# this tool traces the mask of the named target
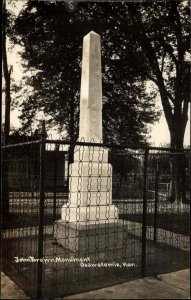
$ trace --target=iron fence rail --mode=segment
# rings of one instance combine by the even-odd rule
[[[114,284],[143,276],[155,275],[176,270],[187,267],[189,262],[189,231],[190,191],[190,150],[153,147],[139,147],[93,143],[78,142],[74,144],[68,141],[47,140],[44,132],[40,139],[2,147],[4,168],[3,169],[4,185],[2,195],[9,205],[3,207],[8,210],[6,216],[2,221],[3,229],[3,270],[24,289],[27,294],[40,298],[53,297],[59,297],[83,291]],[[171,202],[169,200],[172,179],[171,168],[172,158],[184,159],[185,164],[184,177],[184,195],[180,193],[181,198]],[[94,201],[96,219],[94,228],[88,219],[81,232],[78,229],[83,200],[89,205]],[[62,206],[72,202],[75,197],[76,207],[74,213],[76,217],[76,225],[72,227],[68,226],[72,217],[72,213],[68,213],[64,223],[60,225]],[[70,145],[76,146],[81,150],[83,157],[69,173],[68,153]],[[109,151],[109,162],[112,166],[112,174],[109,167],[104,167],[104,151]],[[105,202],[106,209],[103,216],[100,212],[100,199]],[[95,266],[82,266],[79,259],[90,259],[83,264],[91,263]],[[89,159],[92,153],[98,155],[94,165]],[[60,236],[59,226],[63,226],[64,235]],[[119,216],[117,220],[113,206],[118,209]],[[64,153],[64,159],[61,164],[59,153]],[[15,257],[24,259],[19,262],[15,262]],[[108,266],[113,263],[119,264],[119,266]],[[81,199],[84,195],[88,195],[86,200]],[[112,226],[108,220],[113,217]],[[97,265],[101,263],[106,264],[107,267]],[[52,170],[52,174],[48,173],[47,169]],[[86,207],[85,215],[89,213]],[[47,154],[51,148],[51,154]],[[110,201],[112,195],[112,204]]]

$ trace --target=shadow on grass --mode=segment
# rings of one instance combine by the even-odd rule
[[[25,213],[10,213],[8,218],[3,218],[2,223],[2,228],[3,230],[12,229],[19,229],[31,227],[38,227],[39,217],[37,214]],[[53,223],[53,214],[44,214],[44,225],[52,225]],[[60,218],[60,214],[56,214],[55,218],[56,220]]]
[[[162,213],[158,214],[156,224],[157,224],[157,228],[160,228],[169,231],[187,236],[189,236],[190,232],[190,225],[189,221],[190,221],[189,213],[171,213],[167,212],[169,213]],[[142,223],[142,214],[120,214],[120,219],[128,220],[134,222]],[[147,225],[150,226],[154,226],[155,218],[153,214],[148,214],[147,217]]]

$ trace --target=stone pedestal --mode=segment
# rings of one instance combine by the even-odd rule
[[[70,165],[69,172],[69,196],[68,203],[63,206],[61,212],[61,219],[66,222],[75,222],[95,224],[97,222],[104,223],[107,221],[114,222],[118,217],[118,210],[112,203],[112,166],[108,162],[108,150],[100,147],[78,147],[75,148],[74,163]]]
[[[118,220],[118,209],[112,203],[112,167],[108,162],[108,150],[101,147],[81,147],[77,146],[75,149],[74,160],[69,169],[69,196],[68,203],[62,206],[61,213],[61,220],[56,222],[56,229],[55,233],[57,242],[66,248],[72,251],[95,251],[96,247],[103,251],[104,247],[116,247],[116,241],[121,242],[121,233],[119,236],[119,228],[122,228],[122,224]]]
[[[121,248],[126,243],[127,235],[124,231],[124,227],[121,221],[115,222],[117,223],[111,222],[107,222],[100,224],[99,223],[95,224],[91,224],[87,223],[87,222],[83,224],[75,222],[69,223],[60,220],[56,222],[56,228],[57,242],[65,248],[73,252],[78,252],[80,256],[88,255],[97,251],[101,254],[105,252],[115,250],[115,248]]]

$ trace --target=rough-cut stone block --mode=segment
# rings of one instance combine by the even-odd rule
[[[90,191],[95,192],[95,191],[100,192],[108,192],[111,188],[111,183],[112,185],[111,178],[106,176],[102,177],[94,176],[87,176],[85,177],[72,177],[69,184],[70,190],[72,192],[86,192]]]
[[[78,161],[89,162],[96,162],[97,164],[102,163],[107,163],[108,161],[108,149],[101,147],[91,146],[76,146],[74,150],[74,161],[80,162]]]
[[[107,163],[100,164],[83,162],[81,163],[74,162],[70,167],[69,188],[70,193],[69,194],[69,204],[86,206],[87,205],[95,205],[100,204],[104,205],[111,204],[112,200],[112,166]]]
[[[84,176],[112,176],[112,168],[111,164],[107,163],[92,162],[80,161],[76,161],[70,165],[69,170],[69,176],[72,177],[78,177],[80,178]]]
[[[66,204],[62,206],[61,213],[61,219],[66,222],[73,222],[82,223],[82,224],[86,222],[88,223],[95,224],[95,222],[103,223],[108,221],[113,222],[118,219],[118,208],[113,205],[107,205],[87,206],[74,206]]]
[[[108,205],[112,204],[112,194],[111,190],[107,192],[88,191],[84,192],[71,192],[69,196],[68,204],[72,206],[89,206],[104,205]]]

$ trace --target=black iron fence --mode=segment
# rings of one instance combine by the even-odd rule
[[[79,142],[74,145],[65,141],[46,140],[44,134],[41,139],[3,147],[3,175],[2,198],[3,210],[3,270],[30,296],[54,298],[111,285],[144,276],[156,275],[187,268],[189,261],[189,222],[190,200],[190,150],[176,150],[164,148],[142,148]],[[69,154],[72,148],[74,152],[73,163],[68,162]]]

